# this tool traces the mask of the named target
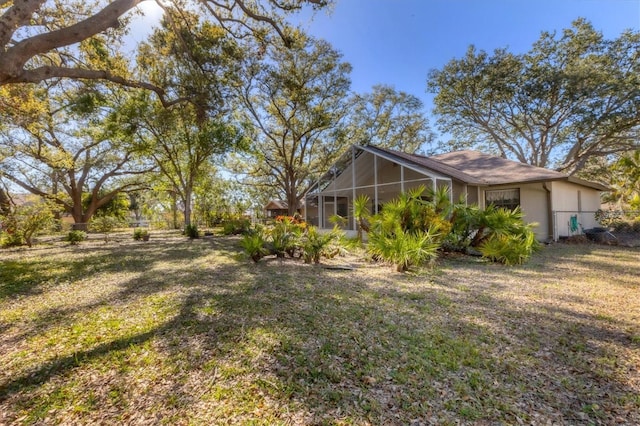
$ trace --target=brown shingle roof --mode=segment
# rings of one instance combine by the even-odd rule
[[[288,205],[286,201],[278,200],[270,200],[268,204],[265,207],[266,210],[284,210],[288,209]]]
[[[431,156],[431,159],[442,163],[459,170],[463,170],[467,174],[481,180],[490,185],[494,185],[517,182],[523,182],[566,179],[568,176],[559,172],[514,161],[499,157],[469,150],[465,150]]]
[[[366,149],[372,149],[413,162],[415,164],[449,176],[465,183],[475,185],[494,185],[559,180],[563,180],[600,190],[608,190],[606,186],[572,177],[556,171],[534,166],[479,152],[470,150],[457,151],[428,157],[414,154],[410,154],[374,147],[368,145]]]
[[[267,204],[264,208],[266,209],[264,210],[287,210],[288,208],[288,204],[286,201],[282,200],[278,200],[272,199]],[[300,201],[299,200],[297,208],[299,209],[304,207],[305,203],[304,199]]]

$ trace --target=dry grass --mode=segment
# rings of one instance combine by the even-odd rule
[[[399,275],[388,266],[365,263],[357,257],[335,259],[336,263],[355,266],[354,270],[332,270],[290,261],[267,260],[256,265],[238,256],[238,239],[222,237],[189,241],[176,235],[153,235],[149,243],[125,240],[107,244],[96,240],[72,247],[57,242],[27,250],[3,250],[0,257],[0,424],[401,424],[640,424],[640,249],[587,245],[558,245],[547,247],[527,265],[511,268],[455,256],[442,260],[435,270]]]

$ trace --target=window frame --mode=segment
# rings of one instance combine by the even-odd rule
[[[519,187],[517,188],[505,188],[499,189],[485,190],[484,198],[485,206],[493,205],[498,208],[505,208],[511,211],[518,207],[521,207],[521,192]],[[501,193],[506,193],[510,192],[517,193],[517,200],[518,201],[514,202],[516,199],[512,198],[504,198],[504,197],[499,200],[495,200],[489,201],[490,194]]]

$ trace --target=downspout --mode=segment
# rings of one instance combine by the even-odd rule
[[[551,189],[548,187],[547,182],[543,182],[543,187],[546,192],[547,209],[548,223],[548,237],[551,241],[555,241],[554,222],[554,217],[553,213],[552,202]]]

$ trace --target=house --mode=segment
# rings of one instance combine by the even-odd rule
[[[281,200],[270,200],[267,204],[264,209],[266,218],[274,218],[280,216],[288,216],[288,202]],[[304,199],[298,205],[296,212],[299,214],[304,215]]]
[[[371,200],[370,211],[377,212],[382,204],[393,199],[400,193],[422,185],[434,189],[444,186],[450,188],[451,201],[462,200],[468,204],[477,204],[481,209],[491,204],[508,208],[520,206],[528,223],[537,223],[535,230],[537,238],[542,241],[568,236],[599,225],[593,216],[600,207],[600,192],[608,190],[604,185],[579,179],[562,173],[470,150],[460,151],[426,157],[370,146],[353,145],[310,190],[306,196],[306,220],[320,228],[331,228],[329,218],[337,214],[347,219],[346,230],[355,230],[355,219],[351,213],[353,200],[360,195],[367,195]]]

